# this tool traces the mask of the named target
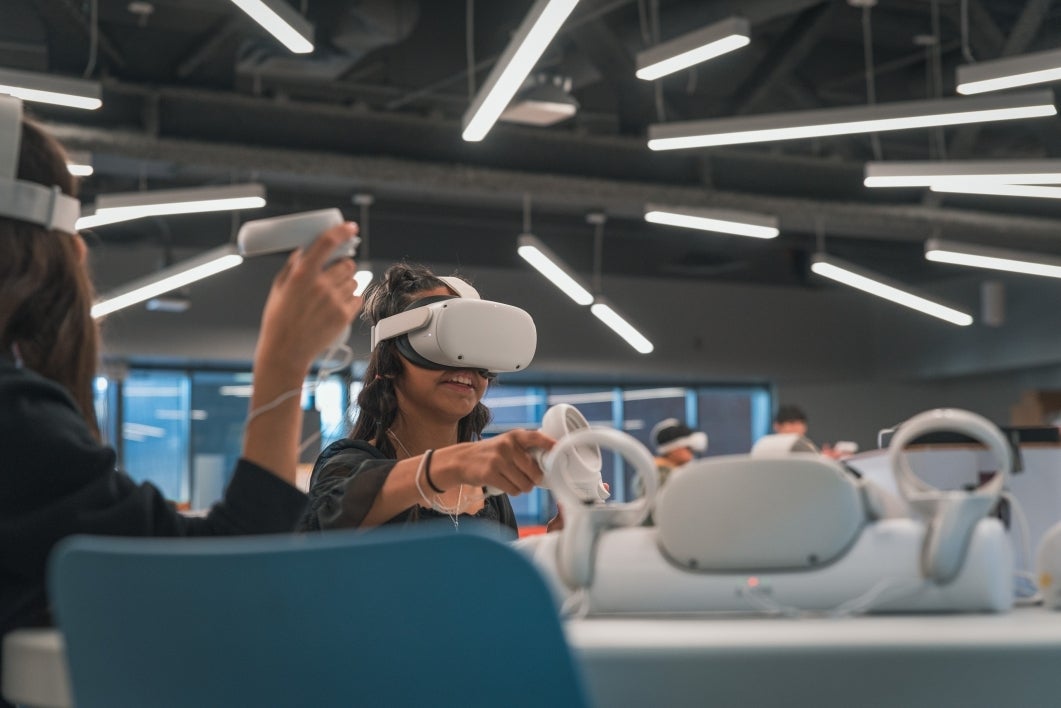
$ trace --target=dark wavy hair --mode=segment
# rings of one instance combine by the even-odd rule
[[[394,386],[402,374],[402,358],[393,341],[387,340],[380,343],[371,354],[363,380],[363,387],[357,398],[359,412],[349,439],[374,441],[377,448],[387,457],[396,457],[396,451],[390,439],[384,433],[392,424],[398,412],[398,404]],[[373,282],[365,292],[361,317],[372,326],[382,319],[402,312],[425,291],[448,286],[426,267],[402,262],[391,266],[378,281]],[[467,442],[479,439],[491,416],[489,409],[479,401],[471,413],[460,420],[458,426],[458,442]]]
[[[98,428],[94,409],[92,385],[98,366],[99,332],[91,314],[94,291],[73,236],[15,219],[0,217],[0,351],[5,355],[16,347],[27,368],[63,386],[71,395],[89,426],[98,437]],[[57,141],[31,121],[23,119],[17,177],[50,187],[57,186],[64,194],[77,197],[77,183],[67,170],[65,153]]]

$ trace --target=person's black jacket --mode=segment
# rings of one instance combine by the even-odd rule
[[[204,536],[291,532],[305,509],[306,496],[266,470],[240,459],[224,498],[204,518],[186,518],[151,484],[139,484],[115,468],[115,452],[95,439],[67,390],[55,383],[0,356],[0,636],[18,627],[45,626],[51,623],[45,589],[47,556],[58,541],[75,533],[126,536]]]

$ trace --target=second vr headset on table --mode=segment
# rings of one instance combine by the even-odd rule
[[[482,300],[474,288],[459,278],[441,276],[442,281],[458,296],[427,297],[413,302],[410,309],[380,320],[371,330],[371,345],[373,349],[382,341],[394,340],[399,352],[415,365],[430,369],[451,368],[481,370],[492,374],[524,370],[531,362],[536,349],[536,328],[530,315],[522,309],[494,301]]]

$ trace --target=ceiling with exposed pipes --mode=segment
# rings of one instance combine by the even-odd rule
[[[463,267],[527,268],[516,256],[515,241],[529,215],[530,229],[580,273],[814,288],[830,287],[807,271],[817,247],[914,285],[960,276],[962,269],[925,262],[922,242],[933,235],[1058,254],[1061,205],[1054,200],[933,194],[921,189],[871,190],[861,184],[867,160],[1039,158],[1061,155],[1061,121],[1056,117],[933,129],[821,138],[661,153],[646,148],[650,124],[862,105],[872,92],[880,103],[954,96],[957,65],[1061,46],[1061,4],[1043,0],[887,0],[867,9],[838,0],[582,0],[535,68],[535,75],[566,83],[579,108],[573,117],[545,128],[502,122],[479,144],[461,140],[461,117],[532,3],[461,0],[288,0],[315,26],[316,50],[309,56],[293,56],[227,0],[6,0],[0,7],[0,66],[99,80],[103,88],[103,108],[92,112],[42,106],[31,109],[71,149],[91,153],[96,173],[83,183],[83,200],[114,192],[251,182],[266,184],[269,206],[255,212],[154,218],[98,228],[97,248],[189,252],[225,243],[241,220],[337,205],[353,220],[366,216],[372,261],[412,260]],[[752,43],[738,51],[654,82],[634,78],[635,55],[650,45],[734,14],[748,18]],[[647,224],[642,217],[645,202],[743,209],[777,216],[781,235],[768,241]],[[604,213],[602,250],[595,253],[590,213]],[[352,201],[357,193],[375,197],[367,212]],[[109,278],[105,260],[97,265],[103,283]]]

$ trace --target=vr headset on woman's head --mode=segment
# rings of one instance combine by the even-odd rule
[[[6,96],[0,96],[0,216],[27,222],[52,230],[57,230],[76,235],[76,223],[80,215],[81,204],[78,200],[62,193],[58,186],[48,187],[35,182],[17,179],[22,128],[22,100]]]
[[[371,329],[371,346],[373,350],[381,341],[394,340],[399,352],[415,365],[431,369],[458,368],[484,371],[491,374],[524,370],[530,363],[536,350],[536,328],[530,315],[522,309],[501,303],[480,299],[478,292],[464,281],[453,277],[439,277],[457,296],[430,297],[415,301],[403,312],[382,319]]]

